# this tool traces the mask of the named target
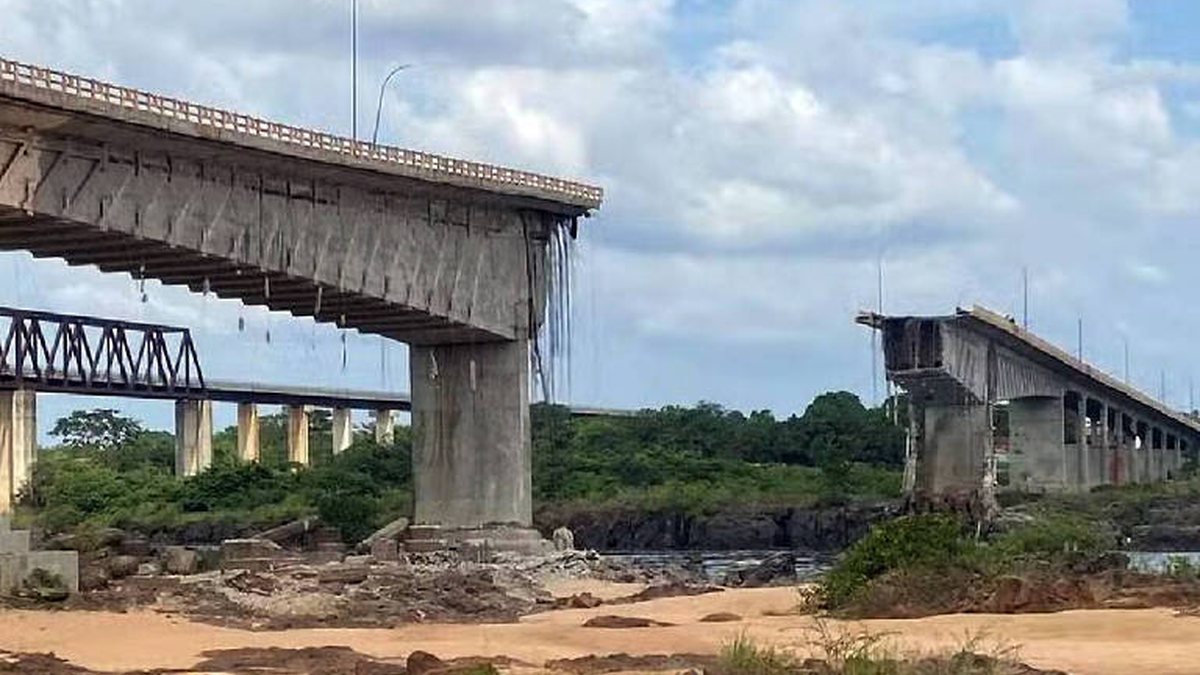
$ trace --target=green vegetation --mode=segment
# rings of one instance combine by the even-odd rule
[[[649,511],[709,512],[731,504],[771,503],[796,505],[899,496],[901,487],[899,469],[903,459],[903,434],[880,409],[866,409],[852,393],[842,392],[819,395],[802,415],[777,421],[767,410],[745,415],[704,402],[693,408],[670,407],[625,418],[572,418],[565,407],[535,406],[533,416],[535,497],[542,503],[576,502],[590,505],[616,505]]]
[[[886,635],[836,629],[818,619],[805,650],[815,655],[810,659],[800,659],[794,652],[759,643],[744,634],[738,635],[723,646],[719,654],[716,671],[724,675],[785,675],[798,674],[851,675],[1013,675],[1032,672],[1017,661],[1016,650],[1009,648],[987,646],[982,638],[969,636],[955,649],[942,654],[926,655],[902,653],[888,643]]]
[[[1098,558],[1115,545],[1115,537],[1100,525],[1074,515],[1048,513],[988,536],[978,536],[954,515],[928,514],[905,516],[874,525],[868,534],[849,548],[822,580],[820,591],[825,606],[834,610],[850,608],[864,602],[868,603],[877,583],[902,579],[912,593],[932,595],[961,591],[953,586],[966,580],[987,581],[1032,571],[1063,570],[1082,560]]]
[[[765,410],[747,416],[705,403],[693,408],[671,407],[626,418],[575,418],[563,407],[537,405],[533,410],[535,496],[540,504],[615,505],[648,511],[711,512],[733,505],[764,503],[799,505],[899,496],[903,436],[881,410],[865,408],[853,395],[843,392],[818,396],[803,415],[777,420]],[[214,434],[214,466],[201,475],[178,481],[174,476],[174,439],[168,433],[149,430],[109,409],[75,412],[56,423],[51,434],[61,442],[42,451],[29,495],[24,500],[25,516],[50,531],[116,526],[156,533],[206,522],[238,527],[263,527],[314,513],[341,529],[348,540],[358,540],[391,518],[411,512],[410,430],[400,427],[393,447],[378,447],[368,433],[359,433],[352,449],[332,457],[328,414],[311,416],[312,468],[287,465],[285,442],[286,419],[280,414],[260,418],[261,461],[249,466],[236,460],[236,428]]]

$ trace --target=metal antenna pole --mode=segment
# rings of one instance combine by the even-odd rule
[[[1077,319],[1077,354],[1078,360],[1082,363],[1084,359],[1083,354],[1083,323],[1081,317]]]
[[[357,88],[358,82],[357,77],[358,55],[358,0],[352,0],[352,136],[353,140],[357,141],[357,108],[358,104],[357,97]]]
[[[1128,337],[1123,335],[1124,363],[1124,382],[1128,385],[1130,381],[1129,348]]]
[[[377,144],[378,134],[380,123],[382,106],[386,87],[394,75],[401,71],[412,67],[412,64],[401,64],[392,69],[382,82],[379,89],[379,93],[372,137],[372,145]]]
[[[1023,298],[1023,328],[1028,331],[1029,325],[1029,307],[1028,284],[1028,267],[1023,265],[1022,270]]]

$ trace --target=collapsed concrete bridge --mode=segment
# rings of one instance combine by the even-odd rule
[[[601,189],[553,177],[341,138],[0,58],[0,247],[152,279],[407,342],[410,346],[416,521],[460,528],[531,523],[529,399],[530,348],[556,295],[555,257],[577,233],[578,219],[600,206]]]
[[[1163,481],[1179,474],[1185,458],[1200,447],[1200,420],[1177,411],[1074,357],[995,312],[977,306],[945,316],[886,316],[861,312],[857,322],[881,331],[887,377],[909,394],[909,437],[905,480],[907,488],[932,493],[1001,489],[1029,491],[1078,491],[1101,485]]]

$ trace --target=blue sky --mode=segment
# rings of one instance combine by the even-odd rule
[[[379,81],[394,63],[412,63],[386,94],[380,137],[386,142],[590,180],[607,188],[606,206],[584,226],[577,257],[571,399],[621,408],[712,400],[733,408],[799,412],[816,393],[835,388],[872,395],[870,336],[851,322],[856,310],[875,305],[876,265],[882,259],[887,311],[940,314],[975,302],[1019,314],[1022,268],[1029,269],[1033,329],[1071,349],[1082,318],[1086,357],[1118,374],[1128,339],[1135,383],[1156,394],[1164,372],[1169,402],[1183,407],[1200,362],[1191,338],[1200,328],[1200,308],[1192,299],[1200,229],[1200,5],[1182,0],[922,0],[859,2],[804,0],[494,0],[475,2],[361,0],[360,130],[368,135]],[[341,134],[350,132],[348,0],[0,0],[0,54]],[[347,335],[348,368],[341,369],[342,335],[335,329],[150,284],[145,304],[132,279],[8,253],[0,257],[0,302],[192,326],[210,376],[328,386],[407,390],[405,348],[394,344],[382,369],[379,339]],[[170,425],[169,404],[126,406],[154,427]],[[46,397],[41,408],[47,422],[82,400]]]

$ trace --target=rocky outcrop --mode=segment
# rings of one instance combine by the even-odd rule
[[[545,532],[564,525],[574,532],[576,546],[603,551],[622,550],[735,550],[785,548],[824,551],[839,551],[866,533],[873,522],[898,514],[900,503],[887,502],[822,508],[777,507],[729,510],[707,515],[672,512],[652,513],[623,509],[576,510],[566,514],[545,508],[538,515],[539,525]]]

